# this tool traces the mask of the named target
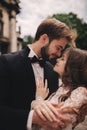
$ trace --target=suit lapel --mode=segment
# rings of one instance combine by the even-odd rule
[[[53,66],[50,62],[46,61],[44,68],[44,75],[45,79],[49,79],[48,78],[50,79],[51,73],[53,70]]]
[[[35,78],[32,66],[30,60],[28,56],[30,52],[30,50],[27,46],[26,49],[25,47],[21,55],[23,56],[23,62],[25,69],[27,77],[31,78],[31,80],[35,85]],[[30,75],[31,75],[31,76],[30,77]]]

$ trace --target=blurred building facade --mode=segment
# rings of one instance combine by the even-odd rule
[[[20,13],[19,0],[0,0],[0,54],[2,54],[12,52],[19,50],[21,50],[22,46],[22,42],[23,40],[20,36],[21,32],[20,27],[17,33],[16,28],[16,15]]]

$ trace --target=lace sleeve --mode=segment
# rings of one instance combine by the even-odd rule
[[[87,89],[83,87],[78,87],[77,89],[73,90],[69,98],[65,101],[64,106],[65,108],[65,106],[76,107],[74,108],[79,109],[85,104],[87,104]]]
[[[70,96],[64,103],[63,108],[67,107],[71,107],[73,109],[74,113],[72,114],[68,114],[66,115],[72,118],[72,124],[69,124],[66,129],[62,129],[65,130],[70,130],[74,127],[80,122],[82,122],[85,118],[86,113],[87,115],[87,89],[83,87],[78,87],[77,89],[73,90]],[[84,115],[83,113],[84,110]]]

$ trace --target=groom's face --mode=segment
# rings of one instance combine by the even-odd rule
[[[48,60],[55,58],[60,56],[63,50],[67,44],[67,40],[65,38],[61,38],[59,39],[55,39],[53,40],[49,43],[43,47],[41,49],[41,55],[43,59]]]

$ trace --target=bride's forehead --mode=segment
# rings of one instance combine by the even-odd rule
[[[63,57],[67,57],[68,56],[68,52],[64,52],[62,56]]]

